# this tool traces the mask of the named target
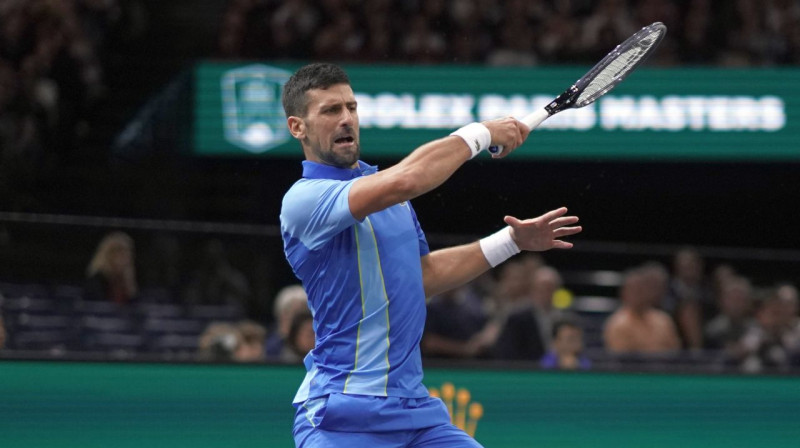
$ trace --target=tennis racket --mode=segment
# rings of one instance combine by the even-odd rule
[[[610,91],[620,83],[652,54],[665,35],[667,28],[662,22],[656,22],[641,29],[616,47],[610,52],[582,77],[569,88],[542,109],[537,110],[519,120],[532,130],[552,115],[568,109],[585,107]],[[491,146],[488,151],[495,157],[501,156],[504,146]]]

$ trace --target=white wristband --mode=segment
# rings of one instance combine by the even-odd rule
[[[461,137],[467,144],[472,154],[470,158],[474,158],[479,152],[488,148],[491,144],[491,134],[488,128],[480,123],[474,122],[462,127],[450,134]]]
[[[499,231],[491,235],[484,238],[479,241],[481,249],[486,259],[492,267],[495,267],[509,258],[519,253],[520,249],[514,241],[510,232],[511,228],[507,226]]]

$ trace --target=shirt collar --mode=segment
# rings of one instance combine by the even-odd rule
[[[313,179],[323,179],[348,180],[377,172],[377,166],[369,165],[359,159],[357,168],[341,168],[323,164],[307,160],[302,161],[303,171],[303,177]]]

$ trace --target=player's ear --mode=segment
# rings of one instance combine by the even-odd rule
[[[295,139],[301,140],[305,137],[306,131],[306,127],[305,123],[303,119],[295,116],[290,116],[287,120],[287,124],[290,132]]]

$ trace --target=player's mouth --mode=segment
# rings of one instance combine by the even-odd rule
[[[355,140],[354,137],[350,136],[346,136],[335,139],[334,142],[337,146],[351,146],[355,144]]]

